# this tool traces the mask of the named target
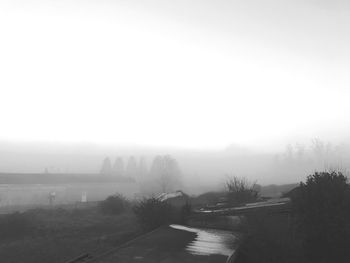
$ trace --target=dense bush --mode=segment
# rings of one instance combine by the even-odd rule
[[[166,202],[162,202],[155,198],[148,198],[150,199],[145,199],[133,207],[133,210],[137,217],[140,224],[143,228],[148,230],[153,229],[169,222],[170,222],[172,216],[173,210],[171,205]]]
[[[245,215],[241,231],[245,232],[245,234],[242,245],[239,247],[237,260],[234,262],[241,263],[302,263],[306,262],[301,246],[300,240],[293,238],[293,233],[290,228],[288,215],[284,214],[272,214],[267,211],[257,211]]]
[[[292,196],[292,202],[298,225],[298,232],[302,234],[304,242],[304,248],[310,260],[320,262],[349,262],[350,254],[350,187],[345,176],[339,172],[324,172],[316,173],[308,177],[306,183],[301,183]]]
[[[129,208],[130,207],[130,203],[129,202],[126,198],[119,194],[115,194],[117,195],[110,196],[106,199],[103,201],[99,203],[99,207],[102,212],[108,214],[119,214],[123,212]]]

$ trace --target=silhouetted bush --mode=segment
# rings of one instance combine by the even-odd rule
[[[237,263],[302,263],[307,262],[304,257],[300,240],[293,238],[293,233],[289,226],[289,219],[287,214],[272,214],[267,211],[257,211],[245,215],[241,231],[245,232],[245,237],[238,251]]]
[[[166,202],[162,202],[155,198],[148,198],[150,199],[145,199],[133,207],[133,210],[137,217],[140,224],[144,229],[148,230],[156,228],[171,221],[172,214],[173,210],[171,205]]]
[[[296,216],[298,231],[303,236],[305,253],[307,253],[309,259],[316,262],[349,262],[350,254],[350,188],[346,178],[341,172],[325,172],[317,173],[308,176],[306,183],[300,183],[299,187],[292,196],[293,210]]]
[[[227,195],[228,201],[231,205],[239,205],[244,203],[256,201],[258,197],[258,190],[255,183],[250,183],[244,178],[242,178],[234,176],[234,177],[230,178],[226,181],[226,185],[228,193]]]
[[[106,199],[103,201],[99,203],[99,207],[102,212],[108,214],[119,214],[123,212],[129,208],[130,207],[130,203],[129,202],[126,198],[119,194],[115,194],[117,195],[110,196]]]

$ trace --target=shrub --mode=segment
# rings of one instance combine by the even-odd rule
[[[123,196],[119,194],[115,194],[117,195],[110,196],[106,199],[103,201],[99,203],[99,207],[102,212],[108,214],[119,214],[123,212],[129,208],[131,206],[130,205],[127,199]]]
[[[227,196],[228,200],[231,205],[239,205],[244,203],[256,201],[258,197],[258,191],[255,183],[249,183],[246,179],[242,177],[242,178],[234,176],[235,177],[230,178],[226,181],[226,185],[228,193]]]
[[[162,202],[155,198],[148,198],[150,199],[145,199],[141,201],[141,202],[134,206],[133,210],[140,224],[144,229],[149,230],[156,228],[160,226],[169,222],[171,218],[172,211],[172,207],[166,202]]]
[[[350,255],[349,247],[350,241],[350,187],[345,176],[339,172],[318,172],[307,177],[306,183],[300,183],[299,187],[292,197],[293,210],[298,224],[299,231],[303,237],[305,251],[310,259],[319,262],[348,262]]]

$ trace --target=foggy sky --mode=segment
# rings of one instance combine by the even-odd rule
[[[308,140],[315,137],[331,140],[342,140],[350,130],[349,120],[350,76],[350,4],[346,1],[290,1],[282,0],[266,1],[170,0],[48,1],[0,1],[0,128],[0,140],[25,141],[51,141],[113,143],[200,148],[221,148],[233,143],[264,148],[291,140]]]

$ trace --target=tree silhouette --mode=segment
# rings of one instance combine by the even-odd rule
[[[302,161],[305,155],[306,149],[305,151],[305,147],[304,145],[300,143],[296,143],[295,148],[296,152],[296,156],[300,162],[301,161]]]
[[[291,195],[294,213],[295,213],[300,232],[304,238],[304,248],[311,261],[324,262],[349,262],[350,254],[350,187],[345,176],[340,172],[317,172],[307,177],[306,183],[300,183],[300,186]]]
[[[137,177],[138,167],[137,169],[137,164],[136,160],[134,156],[130,156],[128,160],[128,162],[126,168],[126,176],[130,178],[135,178]]]
[[[111,175],[112,173],[112,169],[111,162],[109,157],[106,157],[103,162],[100,172],[103,175]]]
[[[144,157],[140,157],[139,163],[138,166],[138,176],[140,180],[144,180],[147,173],[147,170],[146,161]]]
[[[115,161],[113,167],[113,174],[116,176],[120,177],[124,176],[124,163],[122,158],[120,157],[118,157]]]
[[[176,160],[169,155],[160,156],[160,155],[154,158],[150,172],[151,177],[154,178],[160,187],[160,192],[171,192],[177,190],[182,187],[180,175],[181,175],[180,169]]]

